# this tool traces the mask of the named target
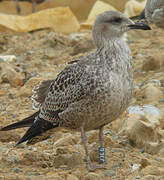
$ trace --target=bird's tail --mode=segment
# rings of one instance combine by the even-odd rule
[[[0,130],[1,131],[6,131],[14,129],[26,127],[30,127],[33,123],[35,119],[35,117],[37,117],[39,113],[39,111],[36,112],[30,116],[20,121],[9,125],[4,127],[1,129]]]
[[[31,127],[28,129],[24,135],[19,141],[16,145],[18,145],[26,141],[30,141],[37,136],[39,137],[40,135],[42,138],[42,133],[46,132],[47,131],[56,127],[58,127],[58,124],[55,124],[55,125],[52,123],[43,119],[38,116],[37,119],[38,120],[35,120]]]

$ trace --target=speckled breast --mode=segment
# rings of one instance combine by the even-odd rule
[[[94,93],[87,98],[71,105],[68,112],[65,111],[64,113],[60,114],[60,117],[65,121],[64,125],[68,127],[73,129],[78,130],[83,126],[86,131],[87,131],[99,128],[100,126],[105,125],[111,122],[116,119],[119,115],[123,113],[127,107],[131,99],[133,91],[133,83],[132,78],[127,78],[123,77],[123,79],[120,75],[116,74],[110,74],[108,80],[100,86],[95,89]]]

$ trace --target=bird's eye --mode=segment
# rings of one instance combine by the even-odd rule
[[[109,20],[104,21],[107,23],[112,23],[116,24],[117,22],[117,24],[122,22],[122,18],[118,17],[115,17]]]
[[[122,21],[122,19],[118,17],[119,18],[115,18],[114,17],[113,22],[117,23],[121,23]]]

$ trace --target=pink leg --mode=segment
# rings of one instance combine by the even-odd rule
[[[103,168],[104,170],[104,165],[96,165],[91,162],[88,151],[87,143],[87,139],[86,134],[83,127],[81,127],[81,134],[82,140],[84,147],[87,160],[87,166],[89,171],[93,171],[97,169],[102,169]]]

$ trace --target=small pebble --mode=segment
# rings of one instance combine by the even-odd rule
[[[121,149],[114,149],[114,152],[123,152],[123,150]]]
[[[29,68],[30,66],[27,64],[23,64],[22,67],[23,70],[25,70]]]
[[[130,43],[134,43],[136,41],[132,40],[129,40],[126,42]]]
[[[20,162],[18,160],[17,161],[18,157],[12,156],[7,157],[13,162],[17,164]]]
[[[120,169],[120,167],[121,163],[115,162],[113,166],[114,171],[115,170]]]
[[[144,153],[144,150],[142,149],[137,150],[141,153]]]
[[[17,148],[25,148],[25,145],[24,144],[21,144],[17,145]]]
[[[140,179],[140,176],[138,175],[137,174],[136,179]]]
[[[6,111],[6,107],[0,106],[0,112]]]
[[[21,169],[16,167],[15,169],[14,167],[14,172],[17,173],[21,172]]]
[[[157,157],[154,158],[154,159],[159,162],[161,161],[161,159]]]
[[[37,150],[37,148],[34,147],[33,150],[35,153]]]
[[[110,130],[105,130],[104,133],[104,135],[113,135],[113,132]]]
[[[10,93],[8,95],[9,100],[10,99],[14,99],[13,95]]]
[[[34,175],[34,172],[30,171],[31,170],[26,170],[24,174],[28,176]]]
[[[18,118],[18,115],[17,114],[13,114],[12,117],[14,119]]]
[[[115,135],[117,136],[113,136],[112,139],[113,140],[118,140],[119,138],[119,136]]]
[[[30,145],[28,148],[28,150],[32,150],[33,149]]]
[[[116,175],[116,172],[114,171],[105,171],[104,174],[106,176],[111,176],[109,177]]]
[[[133,164],[132,167],[132,172],[138,170],[140,168],[141,164]]]
[[[20,72],[20,69],[16,67],[13,69],[17,72]]]
[[[122,152],[121,155],[121,157],[125,158],[127,155],[125,152]]]

